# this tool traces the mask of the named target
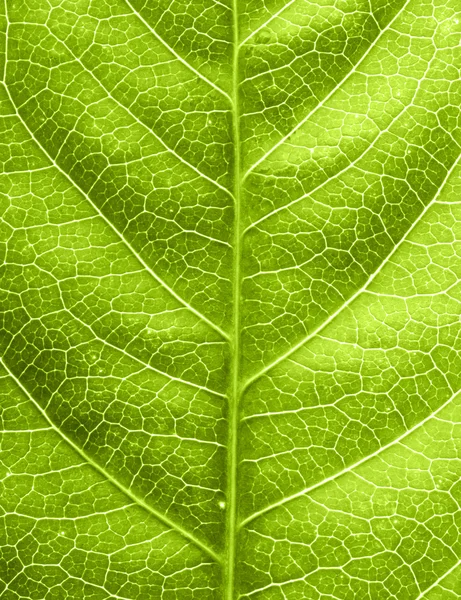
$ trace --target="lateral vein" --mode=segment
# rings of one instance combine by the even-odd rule
[[[64,44],[66,48],[86,73],[88,73],[96,83],[102,87],[112,101],[116,103],[118,107],[127,112],[136,122],[153,135],[166,151],[170,153],[178,160],[193,171],[202,178],[206,180],[220,189],[224,192],[232,197],[231,192],[224,186],[204,173],[203,173],[194,165],[180,155],[172,148],[150,127],[145,123],[128,107],[121,103],[103,83],[97,79],[93,72],[83,63],[81,58],[75,54],[71,48],[64,42],[58,38],[51,32],[51,35],[59,42]]]
[[[127,5],[130,9],[146,27],[163,46],[178,60],[197,76],[225,97],[232,105],[232,98],[221,88],[197,70],[176,52],[155,30],[134,7],[129,0],[125,0]]]
[[[2,358],[0,358],[0,363],[5,369],[18,386],[30,400],[56,433],[83,459],[102,476],[116,487],[136,504],[140,506],[153,516],[166,525],[177,532],[183,537],[198,547],[215,561],[220,563],[222,559],[217,553],[196,537],[185,529],[151,506],[142,498],[137,495],[118,481],[103,467],[96,462],[81,448],[61,431],[48,415],[46,411],[41,407],[17,377],[13,373]]]
[[[69,182],[74,187],[78,190],[91,205],[97,213],[124,244],[130,252],[160,285],[165,289],[179,302],[190,311],[220,334],[224,339],[229,340],[229,335],[222,329],[201,313],[180,296],[161,279],[142,258],[125,238],[104,214],[88,195],[60,166],[52,157],[43,145],[37,139],[20,114],[7,86],[4,87],[17,116],[31,137],[37,144],[48,158],[52,164]]]
[[[276,149],[282,145],[297,131],[319,110],[325,105],[328,101],[341,87],[349,78],[353,76],[362,63],[366,60],[367,57],[383,36],[392,26],[411,1],[412,0],[406,0],[405,4],[400,9],[387,25],[383,28],[358,62],[347,73],[318,105],[312,110],[287,134],[282,138],[247,170],[244,176],[244,179],[273,153]]]
[[[418,217],[374,272],[370,276],[361,288],[360,288],[345,302],[313,331],[300,340],[298,343],[247,380],[243,386],[243,391],[262,376],[298,350],[318,334],[361,295],[380,273],[384,267],[391,259],[432,206],[435,204],[441,192],[450,178],[453,172],[460,162],[461,154],[457,158],[454,162],[433,198],[426,206]]]
[[[282,499],[254,513],[242,521],[238,526],[241,528],[247,525],[259,517],[269,512],[274,509],[300,497],[304,496],[352,471],[358,467],[373,459],[393,446],[397,445],[429,421],[434,418],[448,406],[461,392],[457,391],[451,395],[449,399],[436,410],[430,414],[424,419],[416,424],[411,428],[403,433],[402,435],[383,446],[370,455],[364,457],[351,465],[313,485],[298,492]]]

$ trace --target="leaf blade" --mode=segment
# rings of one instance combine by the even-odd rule
[[[459,544],[459,263],[460,118],[459,113],[460,15],[456,0],[340,0],[307,2],[203,0],[197,3],[131,0],[28,2],[7,2],[5,87],[0,94],[0,290],[0,353],[12,376],[0,369],[0,421],[4,430],[0,460],[0,502],[5,515],[1,540],[7,582],[0,592],[7,598],[53,594],[94,598],[257,599],[262,600],[362,596],[366,599],[455,597]],[[40,549],[34,562],[21,536]],[[2,468],[15,462],[13,478]]]

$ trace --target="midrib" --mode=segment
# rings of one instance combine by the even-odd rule
[[[236,549],[237,519],[237,482],[238,442],[237,435],[239,422],[240,372],[240,317],[241,275],[240,271],[241,253],[240,200],[241,184],[240,135],[240,122],[238,88],[239,84],[239,40],[238,17],[238,0],[233,0],[233,77],[232,92],[233,114],[234,170],[234,203],[233,286],[233,318],[231,348],[232,355],[231,364],[231,375],[228,413],[228,461],[226,543],[226,547],[223,600],[234,600],[235,563]]]

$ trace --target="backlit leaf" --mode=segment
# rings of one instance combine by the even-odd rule
[[[457,600],[461,595],[461,8],[458,0],[5,0],[0,12],[0,597],[6,600],[325,600]]]

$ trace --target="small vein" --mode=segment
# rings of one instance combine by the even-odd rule
[[[430,209],[436,202],[441,192],[450,178],[452,174],[460,162],[461,154],[454,162],[433,198],[426,206],[422,212],[379,266],[371,275],[367,280],[362,287],[358,289],[355,293],[313,331],[300,340],[297,344],[269,364],[247,380],[243,386],[242,391],[246,390],[249,386],[262,376],[298,350],[323,330],[360,296],[371,284],[390,260],[395,254],[411,233],[420,222]]]
[[[244,45],[253,37],[260,31],[268,25],[279,16],[292,5],[298,0],[291,0],[275,13],[266,21],[248,35],[239,45],[239,49]]]
[[[97,334],[93,327],[83,321],[70,309],[66,307],[66,311],[82,325],[90,330],[94,337],[94,339],[99,341],[105,345],[122,354],[128,358],[134,361],[144,368],[146,368],[157,374],[165,377],[170,380],[202,391],[215,396],[225,398],[226,396],[205,386],[174,376],[151,365],[124,348],[116,345],[110,342]]]
[[[200,312],[189,304],[186,300],[182,298],[160,278],[142,258],[125,238],[84,191],[59,165],[52,157],[45,148],[36,138],[20,114],[7,86],[4,87],[17,116],[31,137],[37,144],[48,158],[52,164],[85,198],[91,205],[97,213],[124,244],[130,252],[160,285],[165,289],[180,303],[221,335],[224,339],[229,340],[229,336],[226,332]]]
[[[97,341],[123,355],[138,364],[143,369],[149,370],[171,381],[191,387],[216,397],[226,398],[226,395],[201,385],[172,375],[165,371],[160,370],[141,359],[125,349],[110,342],[97,334],[93,327],[83,321],[68,308],[63,304],[64,308],[45,314],[48,316],[59,313],[63,310],[72,318],[73,318],[85,328],[87,328],[93,335],[93,341]],[[4,348],[4,352],[10,349],[15,338],[13,337],[9,344]],[[29,322],[24,324],[22,328],[16,333],[16,336],[21,334]],[[207,443],[205,440],[195,440],[200,441]],[[50,273],[46,272],[47,276]]]
[[[423,591],[416,599],[416,600],[420,600],[424,598],[428,592],[429,592],[436,587],[447,577],[461,565],[461,559],[460,559],[449,569],[444,573],[430,586]]]
[[[360,59],[353,67],[338,83],[329,93],[324,99],[320,101],[318,105],[312,110],[287,134],[282,138],[256,162],[248,169],[243,178],[245,180],[250,173],[263,162],[279,147],[283,144],[297,131],[304,125],[309,118],[310,118],[325,105],[332,96],[340,89],[343,84],[355,74],[357,70],[362,64],[384,35],[391,27],[412,0],[407,0],[401,8],[386,26],[381,30],[379,34]]]
[[[150,127],[139,118],[136,115],[130,108],[122,104],[102,82],[98,80],[92,71],[83,63],[81,58],[75,54],[71,48],[68,45],[51,33],[55,40],[65,45],[65,46],[84,71],[90,75],[96,83],[102,87],[110,99],[117,104],[120,108],[128,113],[138,124],[149,132],[153,134],[166,151],[170,152],[171,154],[187,167],[191,169],[202,178],[219,188],[233,198],[232,192],[215,180],[203,173],[195,166],[180,155],[172,148]]]
[[[147,28],[162,45],[178,60],[197,76],[221,94],[233,105],[233,101],[230,95],[228,94],[221,88],[197,70],[183,58],[170,46],[163,39],[135,8],[131,3],[130,0],[125,0],[127,5],[130,9]]]
[[[127,496],[135,503],[143,508],[149,513],[164,524],[177,532],[183,537],[198,547],[214,560],[219,563],[221,562],[221,557],[195,536],[151,506],[142,498],[136,495],[133,491],[126,487],[118,481],[103,467],[96,462],[82,449],[61,431],[23,385],[19,379],[13,374],[2,358],[0,358],[0,363],[5,369],[18,386],[31,401],[37,409],[59,436],[82,458],[101,475]]]
[[[449,399],[436,410],[430,414],[424,419],[416,424],[411,428],[403,433],[402,435],[383,446],[370,455],[364,457],[358,461],[348,466],[342,470],[319,482],[294,494],[284,498],[254,513],[242,521],[238,527],[243,527],[263,515],[278,507],[282,506],[291,501],[306,495],[319,488],[337,479],[378,456],[390,448],[398,444],[417,430],[425,425],[429,421],[437,416],[441,412],[461,393],[457,391],[451,395]]]
[[[360,169],[361,167],[357,166],[361,160],[375,145],[383,136],[384,134],[389,132],[396,121],[408,110],[415,98],[419,90],[419,84],[415,90],[413,96],[409,105],[403,107],[392,119],[385,128],[379,131],[376,136],[365,149],[351,161],[333,175],[333,176],[322,181],[315,187],[297,198],[282,206],[276,208],[267,213],[251,224],[241,233],[245,236],[249,231],[276,214],[288,209],[306,199],[310,197],[313,201],[318,202],[313,196],[316,192],[324,187],[333,179],[337,179],[342,175],[354,167]],[[428,62],[428,66],[422,79],[425,79],[432,63],[432,59]],[[454,144],[458,145],[456,141],[452,140]]]

